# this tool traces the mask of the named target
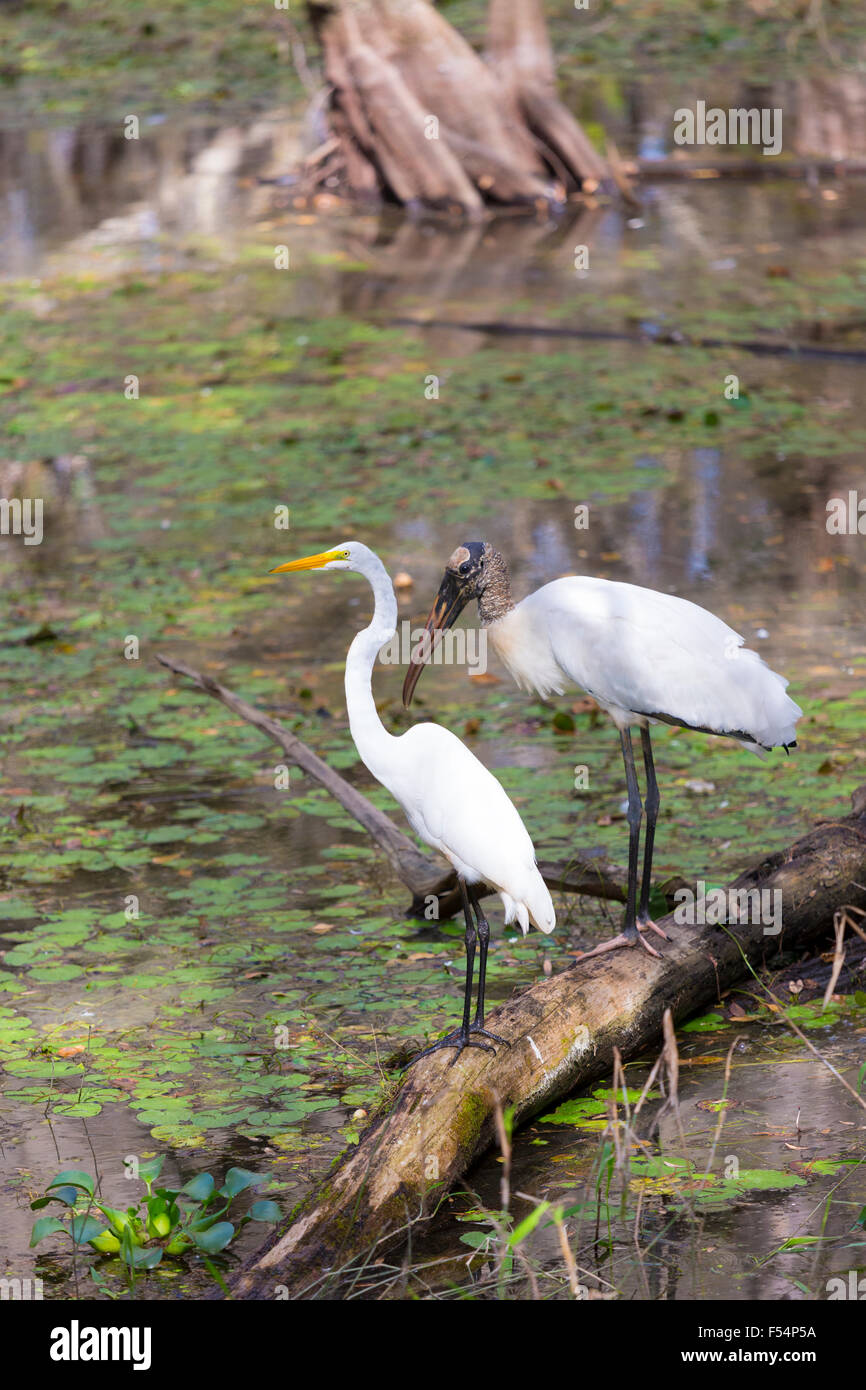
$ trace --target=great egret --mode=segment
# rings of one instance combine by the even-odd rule
[[[545,585],[516,604],[512,600],[506,561],[485,541],[472,541],[458,547],[450,557],[426,626],[426,652],[410,662],[403,688],[403,703],[408,707],[426,658],[466,605],[477,598],[480,621],[498,655],[520,686],[544,696],[573,684],[585,690],[610,715],[619,730],[628,791],[629,856],[627,901],[622,934],[580,958],[640,942],[651,955],[659,954],[639,933],[648,927],[668,939],[649,917],[650,881],[659,798],[648,725],[660,721],[705,733],[731,737],[760,756],[774,746],[793,747],[800,709],[785,693],[788,682],[743,645],[743,638],[710,612],[682,598],[625,583],[590,577],[563,577]],[[640,728],[646,776],[646,829],[640,899],[636,905],[639,841],[642,810],[630,730],[634,724]]]
[[[453,733],[434,723],[419,723],[398,737],[390,734],[381,723],[372,693],[372,670],[380,649],[396,634],[398,611],[392,583],[379,557],[361,542],[349,541],[323,552],[280,565],[270,573],[320,569],[353,571],[366,577],[373,590],[375,603],[372,623],[353,638],[345,665],[345,693],[351,733],[362,762],[399,802],[417,835],[448,858],[456,871],[462,897],[465,921],[466,971],[462,1025],[417,1056],[456,1046],[454,1062],[467,1045],[496,1051],[474,1035],[500,1042],[507,1042],[484,1028],[486,968],[490,928],[472,886],[482,881],[497,889],[504,905],[506,924],[516,919],[526,935],[531,920],[542,932],[551,933],[556,925],[551,896],[536,866],[534,847],[518,813],[499,782]],[[475,1020],[469,1024],[476,939],[479,947],[479,980]]]

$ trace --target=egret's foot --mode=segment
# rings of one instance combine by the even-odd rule
[[[637,918],[637,927],[640,932],[647,930],[654,932],[664,940],[671,940],[666,932],[648,917],[643,919]]]
[[[458,1059],[463,1050],[468,1047],[477,1047],[495,1054],[495,1048],[487,1043],[476,1040],[472,1035],[479,1032],[500,1042],[505,1040],[497,1038],[483,1029],[473,1025],[465,1032],[462,1026],[454,1030],[442,1039],[418,1053],[407,1065],[407,1070],[419,1060],[437,1051],[447,1048],[457,1048],[456,1054],[451,1063],[452,1067]]]

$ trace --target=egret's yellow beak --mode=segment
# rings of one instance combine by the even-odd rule
[[[344,552],[337,550],[330,550],[288,562],[274,568],[269,573],[293,572],[317,569],[323,567],[330,562],[338,559],[345,558]]]

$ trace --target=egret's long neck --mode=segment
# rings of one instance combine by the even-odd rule
[[[356,635],[350,646],[345,666],[345,691],[351,734],[362,760],[378,776],[374,765],[379,755],[387,751],[393,739],[381,723],[372,693],[372,671],[380,648],[395,635],[397,623],[397,603],[391,580],[377,556],[371,556],[368,566],[361,570],[372,586],[375,602],[373,618],[369,626]]]

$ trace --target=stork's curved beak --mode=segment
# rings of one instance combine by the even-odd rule
[[[408,667],[402,690],[402,699],[404,707],[408,708],[421,673],[440,643],[445,630],[452,626],[464,608],[474,596],[471,584],[463,584],[458,576],[450,570],[446,570],[425,626],[424,635],[418,644]]]

